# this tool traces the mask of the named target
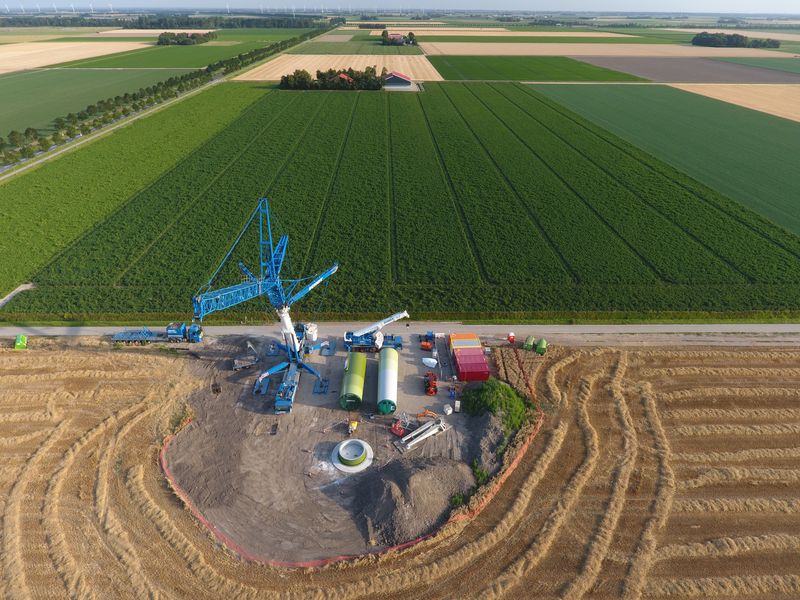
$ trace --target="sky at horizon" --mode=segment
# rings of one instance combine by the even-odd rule
[[[790,14],[800,15],[800,3],[796,0],[764,0],[757,2],[753,0],[605,0],[601,3],[591,0],[538,0],[532,3],[521,0],[420,0],[390,1],[288,0],[227,0],[232,9],[265,10],[303,9],[319,11],[321,6],[327,9],[356,10],[407,9],[517,10],[544,12],[562,12],[566,11],[585,12],[650,12],[699,14],[708,13]],[[125,0],[109,4],[108,0],[98,0],[93,3],[95,12],[107,12],[112,4],[117,9],[212,9],[225,10],[226,0]],[[89,11],[89,2],[85,0],[75,2],[43,0],[39,2],[12,0],[0,0],[0,10],[19,12],[22,7],[26,13],[36,13],[39,6],[43,10],[52,10],[54,5],[60,11],[69,12],[73,5],[77,11]]]

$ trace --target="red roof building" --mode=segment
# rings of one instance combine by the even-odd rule
[[[392,71],[386,75],[385,81],[385,85],[404,86],[411,86],[412,82],[411,78],[401,73],[396,71]]]

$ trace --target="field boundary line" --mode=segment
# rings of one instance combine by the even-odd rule
[[[493,114],[502,122],[505,128],[512,132],[549,171],[583,203],[600,222],[634,254],[653,274],[660,282],[665,283],[669,280],[635,247],[613,226],[609,223],[585,197],[580,193],[537,151],[532,148],[528,142],[521,137],[508,123],[495,113]],[[533,118],[514,101],[489,83],[489,88],[493,90],[507,101],[513,105],[530,118]]]
[[[468,243],[477,267],[479,277],[485,284],[496,284],[492,277],[490,277],[484,263],[476,242],[471,228],[465,216],[460,200],[459,196],[455,189],[451,175],[446,166],[440,146],[433,132],[425,106],[419,94],[416,97],[419,103],[430,139],[436,151],[440,172],[443,174],[449,190],[452,204],[461,224],[462,231]]]
[[[639,391],[645,414],[646,425],[654,438],[658,465],[658,476],[655,496],[650,505],[651,514],[641,533],[638,544],[623,580],[622,595],[624,600],[636,600],[640,598],[658,546],[658,535],[664,529],[671,513],[676,486],[676,479],[670,464],[672,452],[658,412],[658,408],[652,392],[652,385],[646,382],[639,385]]]
[[[210,180],[206,186],[193,195],[184,208],[177,212],[177,216],[165,227],[161,231],[138,255],[127,262],[126,266],[109,285],[118,286],[129,271],[143,259],[156,244],[162,240],[167,233],[173,231],[175,224],[180,222],[184,217],[211,188],[267,131],[292,104],[296,99],[292,97],[292,101],[278,111],[268,122],[264,127],[259,130],[241,150],[230,159],[224,167]],[[261,101],[268,103],[267,99],[273,97],[271,93],[266,93]],[[205,147],[212,140],[208,140],[200,147]],[[261,104],[261,102],[255,102],[254,104]]]
[[[670,175],[659,168],[661,163],[678,173],[710,191],[713,195],[717,195],[762,219],[770,227],[781,227],[752,209],[688,175],[670,163],[659,159],[635,145],[579,115],[569,114],[570,110],[555,102],[552,109],[600,139],[608,143],[657,174],[666,177]],[[728,209],[718,203],[714,199],[705,197],[690,186],[675,179],[669,179],[702,202],[708,205],[747,228],[767,242],[784,250],[796,258],[800,259],[800,251],[794,250],[770,237]],[[650,160],[645,161],[638,158],[625,145],[635,148]],[[665,85],[663,84],[645,83],[645,85]],[[576,120],[575,116],[579,117],[583,122]]]
[[[467,129],[482,150],[488,161],[517,201],[518,205],[522,208],[535,230],[538,230],[541,236],[558,259],[562,267],[574,284],[579,283],[580,279],[543,227],[534,213],[523,199],[519,192],[506,174],[500,167],[495,159],[473,128],[461,112],[446,90],[448,86],[440,86],[444,95]],[[461,82],[459,87],[466,88]],[[494,116],[493,112],[487,109],[489,113]]]
[[[316,257],[319,240],[325,221],[325,217],[329,208],[331,193],[339,174],[339,169],[350,135],[354,118],[361,95],[357,94],[352,106],[349,118],[346,132],[342,139],[334,167],[331,172],[324,198],[319,213],[313,236],[308,247],[308,255],[304,263],[304,268],[303,272],[308,272],[312,263]]]
[[[576,147],[553,129],[538,118],[530,115],[546,129],[590,163],[605,174],[612,180],[616,182],[640,202],[691,239],[712,256],[727,266],[733,272],[743,278],[745,283],[754,284],[756,280],[710,247],[695,234],[676,222],[647,200],[639,193],[629,186],[625,179],[613,173],[597,162],[589,155]],[[526,94],[550,110],[559,114],[535,96],[526,92]],[[640,164],[644,164],[634,156],[630,157]],[[513,86],[523,91],[527,89],[521,86]],[[561,116],[574,123],[574,121],[565,115]],[[525,113],[532,114],[524,108],[520,107]],[[666,175],[659,173],[665,179]]]

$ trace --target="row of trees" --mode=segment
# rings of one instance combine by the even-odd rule
[[[694,36],[692,40],[692,45],[713,47],[766,48],[776,48],[780,47],[780,41],[773,39],[751,39],[746,36],[738,34],[710,33],[705,31]]]
[[[0,138],[0,164],[9,165],[34,156],[39,153],[71,140],[81,135],[86,135],[107,125],[163,102],[212,81],[219,73],[229,74],[308,39],[326,32],[328,28],[313,30],[304,34],[209,65],[204,69],[173,77],[148,87],[91,104],[81,111],[54,119],[54,134],[42,135],[34,128],[27,128],[23,134],[18,131],[10,132],[7,139]]]
[[[404,36],[397,34],[389,34],[388,30],[383,30],[381,35],[382,45],[416,45],[415,33],[411,32]]]
[[[205,33],[193,33],[189,34],[184,32],[179,33],[167,32],[161,33],[158,38],[157,45],[193,45],[202,44],[217,39],[217,34],[212,31]]]
[[[23,133],[14,130],[9,133],[7,139],[0,138],[0,163],[5,164],[13,164],[21,160],[31,158],[39,153],[96,130],[158,104],[211,81],[214,76],[204,70],[200,70],[174,77],[131,93],[126,93],[91,104],[81,111],[56,118],[53,122],[53,131],[51,135],[41,134],[36,128],[28,127]]]
[[[376,67],[366,67],[364,71],[357,71],[353,69],[339,70],[317,71],[315,80],[307,70],[297,70],[292,74],[282,76],[280,83],[281,89],[304,90],[381,90],[388,71],[384,67],[379,76]]]

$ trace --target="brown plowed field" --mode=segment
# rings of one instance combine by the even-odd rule
[[[3,515],[0,597],[193,598],[615,598],[708,597],[797,598],[800,594],[800,471],[797,467],[800,384],[800,350],[556,349],[543,358],[521,351],[496,353],[499,375],[525,391],[527,379],[547,414],[545,426],[499,494],[475,520],[446,528],[440,536],[397,554],[323,569],[286,571],[242,562],[217,545],[165,485],[156,457],[164,433],[184,414],[183,403],[197,394],[211,394],[214,352],[222,353],[221,345],[209,344],[195,357],[152,349],[116,350],[92,340],[42,342],[27,352],[0,351],[0,505]]]

